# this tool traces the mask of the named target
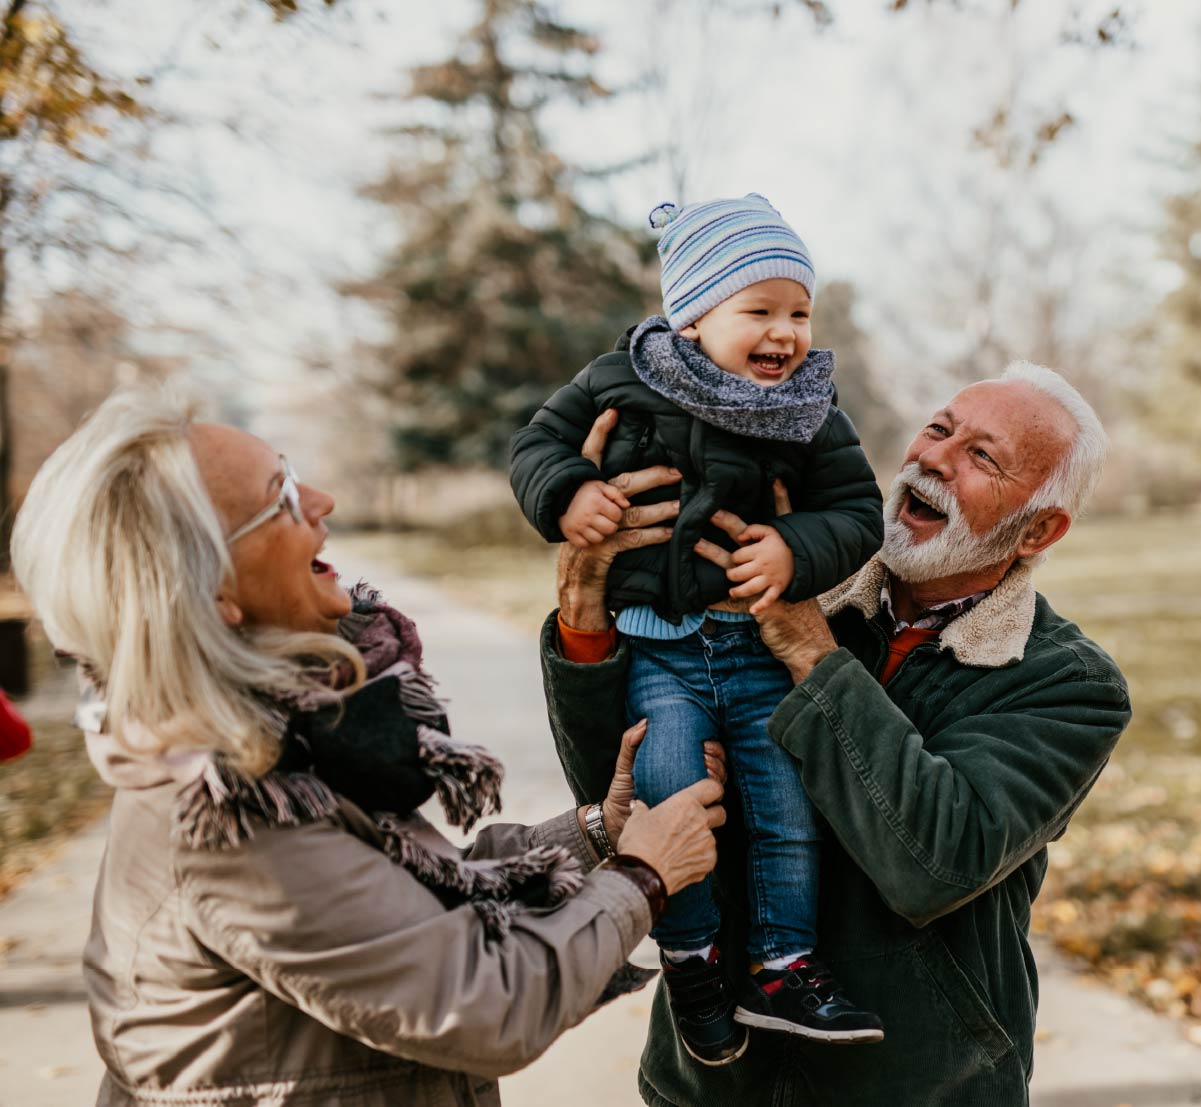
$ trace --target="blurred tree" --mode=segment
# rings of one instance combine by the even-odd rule
[[[11,481],[19,495],[54,446],[63,440],[115,387],[164,378],[181,364],[179,358],[147,354],[128,320],[112,306],[113,298],[76,289],[42,298],[27,313],[33,320],[22,328],[9,368],[13,410],[20,412],[20,435],[15,442]]]
[[[587,169],[565,163],[546,142],[541,123],[547,110],[565,101],[583,108],[611,94],[591,73],[600,42],[584,30],[559,21],[546,5],[532,0],[480,0],[477,21],[461,35],[450,58],[411,69],[403,99],[412,120],[394,131],[404,142],[396,167],[364,192],[387,208],[401,239],[376,276],[343,289],[384,309],[396,338],[361,375],[393,410],[396,464],[402,471],[437,463],[505,465],[510,434],[532,415],[547,393],[612,344],[625,329],[647,314],[656,297],[654,242],[588,210],[576,195],[580,181],[614,169]]]
[[[64,25],[44,6],[24,0],[9,0],[0,11],[0,572],[8,567],[12,507],[13,419],[10,401],[10,369],[12,337],[8,316],[11,302],[11,253],[32,221],[32,213],[45,198],[46,181],[31,179],[20,171],[35,146],[50,145],[73,157],[84,157],[88,140],[104,134],[106,125],[115,117],[138,115],[142,110],[134,95],[93,68]]]
[[[190,241],[178,231],[140,211],[130,190],[189,200],[184,188],[148,180],[137,170],[111,190],[98,183],[99,173],[110,171],[117,160],[117,135],[123,120],[156,121],[146,102],[151,77],[123,82],[99,70],[60,14],[54,0],[0,0],[0,572],[7,570],[14,497],[15,432],[28,429],[24,409],[15,402],[12,366],[20,331],[11,324],[17,258],[36,259],[47,253],[76,260],[100,248],[125,255],[130,248],[109,236],[114,221],[147,228],[159,246]],[[258,0],[282,20],[305,10],[305,0]],[[120,155],[129,166],[137,165],[141,151],[124,149]],[[332,5],[336,0],[309,0],[310,4]]]
[[[1149,429],[1154,437],[1183,447],[1193,463],[1201,463],[1201,422],[1197,413],[1201,409],[1201,141],[1191,147],[1189,168],[1193,183],[1190,188],[1169,198],[1165,205],[1164,254],[1181,272],[1180,284],[1164,300],[1158,312],[1162,347],[1159,373],[1147,414]]]
[[[818,287],[813,316],[813,339],[815,347],[835,350],[837,365],[834,381],[837,389],[839,406],[850,416],[858,431],[862,444],[878,474],[885,482],[894,468],[905,440],[906,424],[896,396],[887,394],[873,376],[870,369],[871,354],[868,337],[855,319],[856,290],[848,281],[834,281]]]

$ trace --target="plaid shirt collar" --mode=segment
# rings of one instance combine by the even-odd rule
[[[907,628],[936,630],[940,631],[956,618],[970,610],[988,595],[989,591],[984,591],[960,598],[933,605],[920,611],[912,621],[906,621],[895,616],[892,605],[887,575],[881,588],[880,599],[880,614],[886,626],[891,628],[890,634],[894,635]]]

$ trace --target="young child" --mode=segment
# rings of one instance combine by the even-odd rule
[[[840,1043],[882,1039],[881,1021],[843,996],[827,969],[815,959],[819,833],[794,760],[767,735],[766,722],[793,682],[762,643],[753,615],[731,610],[729,600],[756,597],[754,612],[781,598],[796,602],[828,590],[855,572],[881,545],[881,495],[851,423],[833,404],[831,352],[811,349],[810,310],[816,275],[803,241],[762,196],[654,209],[650,224],[667,228],[659,243],[665,316],[649,317],[554,395],[512,441],[511,482],[526,517],[546,539],[588,546],[615,532],[626,500],[605,478],[660,463],[680,470],[682,484],[642,497],[642,502],[679,498],[680,508],[670,542],[618,555],[609,574],[608,599],[631,649],[626,702],[630,719],[650,721],[635,764],[635,792],[651,806],[704,775],[703,742],[723,739],[748,832],[749,956],[753,964],[735,1002],[715,944],[720,922],[708,880],[676,893],[655,931],[674,1018],[688,1053],[705,1065],[727,1064],[745,1051],[747,1024]],[[599,412],[620,411],[599,471],[579,449]],[[736,550],[729,576],[692,550],[701,537]],[[728,509],[751,524],[735,544],[709,521],[717,509]],[[772,487],[777,478],[786,486],[794,510],[777,517]]]

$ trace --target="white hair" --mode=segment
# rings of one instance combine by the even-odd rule
[[[234,573],[220,520],[201,479],[189,438],[195,406],[172,387],[115,392],[45,463],[35,477],[14,526],[12,549],[15,572],[56,647],[77,657],[104,687],[108,730],[128,747],[132,735],[150,734],[161,749],[179,746],[223,751],[240,768],[255,774],[266,771],[278,756],[282,719],[272,702],[320,689],[328,695],[328,667],[346,661],[361,680],[363,663],[355,648],[335,636],[270,629],[240,633],[223,622],[216,603],[217,593]]]
[[[1098,481],[1108,450],[1108,438],[1094,410],[1077,390],[1055,370],[1026,361],[1019,360],[1011,363],[1003,372],[1000,381],[1022,382],[1052,398],[1076,423],[1076,432],[1068,450],[1022,510],[1030,518],[1044,510],[1058,507],[1074,516],[1081,512]]]

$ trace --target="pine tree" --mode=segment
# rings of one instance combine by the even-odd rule
[[[588,210],[579,198],[579,184],[592,171],[569,165],[552,149],[543,130],[546,110],[566,100],[583,109],[611,94],[589,72],[600,43],[585,31],[558,21],[546,5],[528,0],[480,0],[477,18],[446,60],[413,68],[402,98],[411,118],[398,132],[404,144],[394,169],[364,192],[384,206],[397,223],[402,241],[375,276],[344,291],[373,301],[385,310],[396,337],[364,375],[394,411],[397,467],[408,470],[432,463],[505,465],[508,439],[551,391],[606,349],[654,304],[654,242]]]

